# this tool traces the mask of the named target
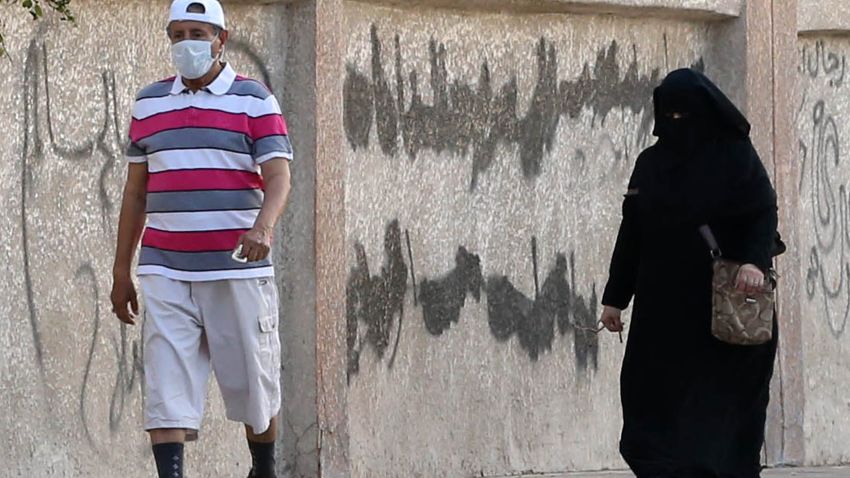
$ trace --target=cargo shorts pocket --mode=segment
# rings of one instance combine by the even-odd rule
[[[278,319],[277,315],[268,315],[259,317],[259,354],[264,372],[271,373],[275,371],[279,368],[280,354],[278,331]]]

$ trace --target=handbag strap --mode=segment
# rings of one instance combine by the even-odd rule
[[[722,257],[722,252],[712,231],[708,224],[705,224],[699,227],[699,231],[701,235],[709,247],[712,258],[716,259]]]

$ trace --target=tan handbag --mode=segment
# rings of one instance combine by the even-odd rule
[[[700,232],[710,249],[713,261],[712,335],[723,342],[738,345],[757,345],[769,342],[772,338],[773,323],[775,310],[775,293],[777,274],[773,269],[769,269],[762,292],[748,293],[738,291],[735,286],[736,277],[742,264],[723,258],[718,244],[709,226],[705,225],[700,228]]]

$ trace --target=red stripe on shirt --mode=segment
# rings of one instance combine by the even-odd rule
[[[288,134],[288,130],[286,124],[282,115],[278,114],[272,114],[257,119],[251,126],[251,138],[255,140],[261,138],[274,135],[280,135],[284,136]]]
[[[171,232],[148,228],[145,232],[142,241],[143,246],[173,251],[186,252],[209,252],[234,250],[240,236],[249,230],[202,231],[196,232]]]
[[[193,170],[175,170],[149,174],[147,188],[148,192],[190,191],[207,190],[228,190],[263,189],[263,181],[261,176],[254,172],[235,170],[195,169]]]
[[[230,131],[247,135],[253,140],[259,138],[272,135],[287,135],[287,128],[280,114],[271,114],[255,118],[250,117],[246,114],[230,113],[225,111],[192,108],[157,114],[141,120],[133,119],[130,128],[131,141],[136,142],[163,131],[189,127],[200,128],[212,128]]]

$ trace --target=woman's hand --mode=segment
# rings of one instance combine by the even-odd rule
[[[621,310],[610,306],[603,306],[602,314],[600,319],[604,327],[611,332],[622,332],[624,328],[621,318]]]
[[[764,285],[764,274],[758,267],[752,264],[744,264],[739,269],[736,279],[735,286],[737,290],[748,294],[760,292]]]

